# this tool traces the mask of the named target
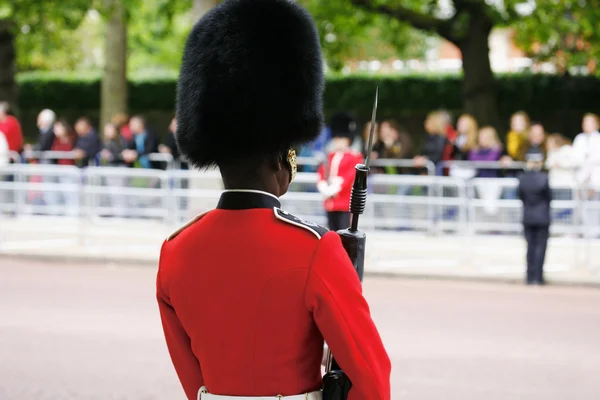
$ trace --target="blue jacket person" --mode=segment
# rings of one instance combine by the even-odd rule
[[[527,169],[519,178],[518,193],[523,205],[523,224],[524,232],[527,243],[527,271],[526,280],[527,284],[544,284],[543,267],[545,258],[551,220],[551,190],[549,184],[548,174],[542,170],[544,158],[542,152],[531,152],[526,155]]]

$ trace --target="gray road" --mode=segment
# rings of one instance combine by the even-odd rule
[[[502,399],[600,399],[600,290],[569,288],[533,288],[487,284],[397,280],[380,278],[365,281],[365,291],[393,362],[393,399],[497,400]],[[182,399],[182,393],[166,352],[154,299],[154,271],[149,268],[49,264],[0,258],[0,400],[113,399],[129,400],[156,399]]]

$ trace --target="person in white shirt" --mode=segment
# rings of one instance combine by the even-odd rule
[[[573,149],[579,170],[576,174],[576,182],[581,186],[580,195],[584,201],[597,201],[600,190],[600,132],[598,131],[600,127],[600,118],[595,114],[588,113],[584,116],[582,125],[583,131],[575,139],[573,145]],[[582,223],[588,226],[585,229],[587,235],[595,236],[600,235],[600,212],[594,207],[584,207],[584,213],[581,215]]]
[[[550,182],[552,186],[570,186],[575,178],[575,171],[578,164],[573,146],[570,140],[557,132],[548,136],[546,143],[546,148],[547,152],[546,159],[546,167],[549,171]]]
[[[8,143],[5,136],[3,132],[0,131],[0,167],[2,167],[8,164],[9,162],[9,150]]]
[[[579,169],[576,175],[577,182],[582,185],[587,185],[592,187],[596,186],[600,186],[600,133],[598,130],[600,126],[600,121],[598,115],[589,113],[584,116],[582,125],[583,131],[575,139],[573,143],[573,150],[576,164]]]

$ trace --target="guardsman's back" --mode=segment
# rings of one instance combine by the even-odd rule
[[[352,384],[348,400],[389,400],[391,364],[362,293],[361,284],[338,234],[281,211],[279,198],[287,192],[297,170],[294,148],[315,139],[320,133],[323,122],[324,73],[318,33],[310,15],[296,2],[289,0],[224,0],[195,25],[186,43],[178,86],[176,139],[182,155],[191,166],[198,168],[218,167],[225,189],[216,208],[199,217],[173,234],[163,245],[157,277],[157,297],[165,338],[173,364],[188,400],[228,399],[322,400],[321,362],[325,340]]]
[[[323,341],[306,303],[305,295],[312,259],[321,241],[335,241],[335,234],[322,239],[327,230],[317,226],[296,225],[271,202],[279,202],[267,195],[229,192],[223,195],[224,200],[236,195],[238,199],[252,197],[265,202],[256,208],[244,210],[231,209],[225,204],[205,215],[166,243],[164,256],[170,258],[162,270],[161,283],[170,290],[168,297],[191,340],[194,354],[202,366],[206,386],[216,393],[243,395],[279,394],[283,389],[290,390],[285,395],[309,392],[320,388],[320,369]],[[284,388],[280,382],[289,382]]]
[[[330,344],[336,347],[347,341],[366,339],[377,333],[368,316],[368,308],[360,292],[360,284],[344,251],[339,236],[323,227],[300,219],[280,209],[278,199],[266,193],[242,191],[226,191],[222,196],[217,209],[202,215],[172,235],[163,245],[158,282],[158,296],[165,325],[179,327],[170,332],[172,343],[189,343],[189,351],[202,367],[202,374],[180,372],[180,378],[196,388],[202,385],[210,387],[212,392],[233,395],[289,395],[318,391],[321,383],[320,367],[323,353],[323,329],[331,335]],[[352,319],[344,320],[344,314],[363,312],[356,320],[361,326],[359,330],[351,332]],[[172,357],[181,357],[182,350],[174,350],[171,346]],[[353,357],[363,358],[358,352]],[[358,365],[349,370],[361,369]]]

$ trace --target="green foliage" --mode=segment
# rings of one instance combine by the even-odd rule
[[[458,113],[462,109],[461,76],[358,76],[328,76],[325,98],[326,112],[330,114],[339,109],[351,110],[364,121],[370,117],[375,87],[379,85],[380,97],[378,114],[381,118],[390,117],[400,118],[423,115],[432,110],[442,107]],[[573,77],[567,85],[560,75],[498,75],[497,88],[500,115],[506,115],[521,109],[526,110],[536,118],[562,109],[565,90],[569,91],[570,109],[586,111],[600,109],[600,80],[594,77]],[[89,74],[82,76],[35,73],[19,75],[20,93],[19,107],[24,110],[39,110],[46,107],[57,109],[78,110],[82,112],[99,109],[100,77]],[[173,111],[175,107],[176,76],[162,76],[158,78],[135,78],[130,81],[130,107],[134,112],[155,110]]]
[[[192,26],[192,21],[190,14],[192,0],[157,0],[140,2],[140,4],[129,8],[128,33],[129,48],[128,71],[159,70],[178,70],[181,62],[181,56],[186,38]]]
[[[110,1],[104,0],[89,1],[79,0],[64,2],[56,0],[42,2],[35,0],[17,0],[18,5],[26,5],[18,14],[13,13],[13,7],[7,8],[5,4],[6,0],[0,0],[0,16],[3,9],[10,10],[10,17],[14,19],[17,36],[17,66],[19,71],[44,70],[80,70],[101,68],[103,64],[104,36],[104,19],[110,15],[111,7]],[[191,28],[190,12],[192,0],[159,0],[153,1],[131,0],[121,0],[127,10],[129,59],[127,69],[131,71],[150,70],[175,70],[179,69],[181,54],[185,39]],[[48,3],[51,12],[39,12],[38,7],[43,4],[45,8]]]
[[[23,69],[44,68],[50,58],[56,58],[58,68],[70,68],[75,64],[78,54],[72,54],[65,52],[55,54],[56,48],[63,45],[67,48],[72,47],[74,38],[69,36],[66,32],[77,28],[84,17],[89,5],[89,1],[83,0],[71,0],[67,1],[59,0],[0,0],[0,17],[10,22],[17,38],[17,66]]]
[[[349,60],[381,60],[402,58],[419,58],[424,56],[426,35],[413,30],[407,25],[388,17],[367,12],[357,9],[347,0],[300,0],[301,4],[307,8],[317,23],[324,55],[329,67],[335,71],[339,71]]]
[[[516,38],[517,42],[527,53],[531,57],[540,61],[547,61],[554,62],[561,69],[585,65],[590,61],[597,61],[600,57],[600,29],[600,0],[587,0],[543,1],[537,0],[535,9],[529,17],[521,19],[518,23],[514,24],[517,32]]]

